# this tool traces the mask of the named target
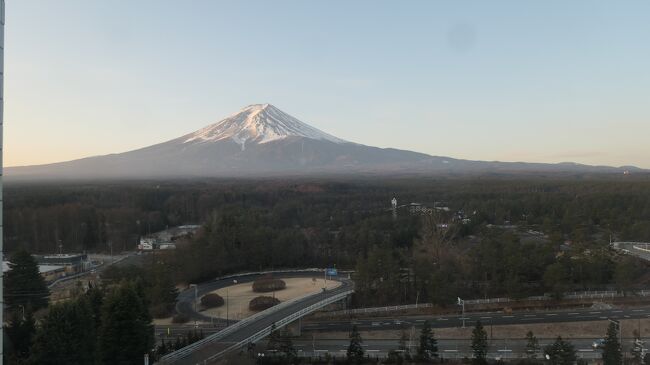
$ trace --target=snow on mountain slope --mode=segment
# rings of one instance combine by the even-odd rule
[[[255,104],[247,107],[221,121],[201,129],[184,137],[184,143],[212,142],[230,139],[237,143],[244,150],[247,143],[261,144],[293,136],[327,141],[337,143],[345,143],[347,142],[314,128],[287,114],[270,104]]]

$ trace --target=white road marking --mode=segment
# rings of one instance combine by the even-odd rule
[[[507,316],[502,316],[502,318],[515,318],[515,316],[511,315]]]
[[[636,312],[642,312],[646,310],[641,309],[636,309],[631,311]]]
[[[482,319],[490,319],[493,317],[479,317]]]
[[[568,315],[579,315],[579,313],[577,312],[571,312],[573,313],[568,313]]]
[[[557,316],[557,314],[553,313],[548,313],[550,314],[546,314],[546,316]]]
[[[439,321],[446,321],[449,319],[447,318],[438,318]]]

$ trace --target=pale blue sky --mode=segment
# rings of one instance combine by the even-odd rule
[[[637,1],[269,1],[7,0],[5,56],[5,165],[44,163],[129,150],[174,138],[214,122],[249,104],[267,102],[326,132],[359,143],[412,150],[467,159],[545,162],[573,161],[594,164],[650,166],[650,1]]]

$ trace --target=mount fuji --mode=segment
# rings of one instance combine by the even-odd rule
[[[4,168],[7,178],[33,179],[162,178],[264,176],[371,173],[420,173],[431,174],[535,172],[620,172],[634,168],[579,165],[570,163],[556,164],[489,162],[463,160],[389,148],[378,148],[345,141],[302,122],[270,104],[257,104],[248,106],[224,119],[194,132],[166,142],[127,152],[43,165]]]

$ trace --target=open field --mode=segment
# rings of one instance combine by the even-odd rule
[[[310,294],[317,293],[321,291],[324,285],[324,280],[321,276],[311,278],[282,278],[286,284],[286,288],[280,291],[265,293],[257,293],[252,291],[252,283],[238,284],[213,291],[223,297],[225,302],[223,306],[202,311],[203,314],[219,318],[226,318],[228,313],[228,318],[239,320],[247,317],[255,313],[248,309],[249,302],[254,298],[262,295],[267,296],[274,296],[283,302]],[[327,289],[332,289],[340,286],[340,282],[328,280],[326,285]]]

